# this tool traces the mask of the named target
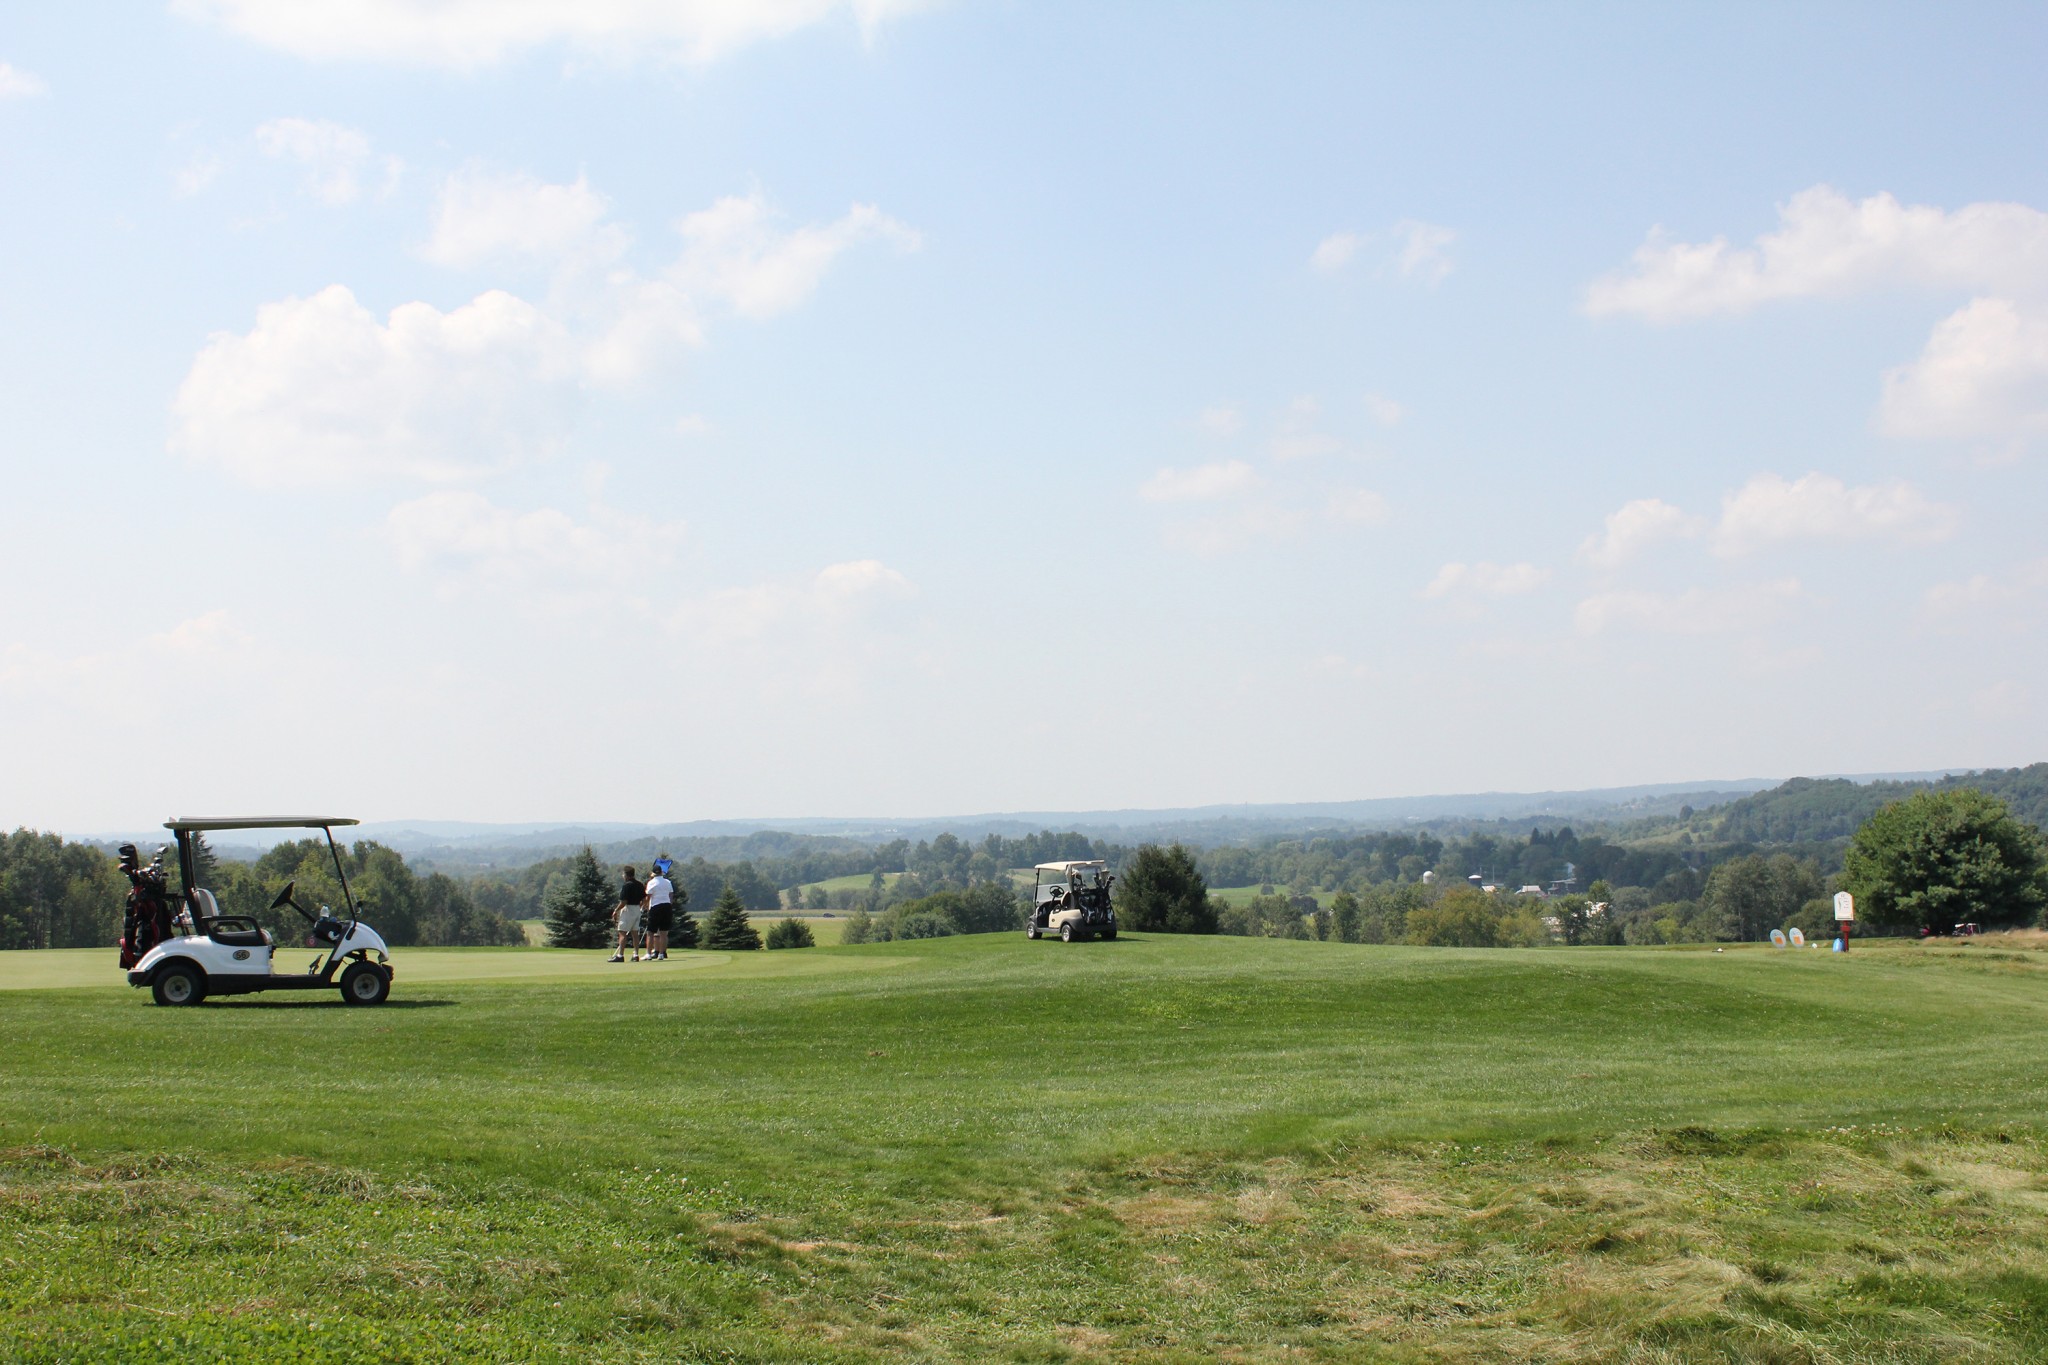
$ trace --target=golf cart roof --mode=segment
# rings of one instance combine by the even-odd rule
[[[1077,869],[1099,869],[1106,868],[1106,860],[1074,860],[1040,864],[1036,865],[1034,870],[1043,871],[1070,872]]]
[[[177,818],[164,822],[164,827],[175,832],[195,832],[238,829],[297,828],[314,829],[356,825],[360,822],[354,818],[331,817],[269,817],[203,817]]]

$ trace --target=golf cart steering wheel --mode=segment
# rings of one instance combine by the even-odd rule
[[[292,903],[295,890],[295,881],[288,881],[271,903],[270,908],[274,910]]]

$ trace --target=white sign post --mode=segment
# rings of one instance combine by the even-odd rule
[[[1845,953],[1848,949],[1855,916],[1853,896],[1845,890],[1834,895],[1834,916],[1838,924],[1841,948]]]

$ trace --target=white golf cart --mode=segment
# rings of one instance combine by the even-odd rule
[[[1094,937],[1112,941],[1118,934],[1111,893],[1115,877],[1107,872],[1107,863],[1098,859],[1040,864],[1035,867],[1035,886],[1025,935],[1031,940],[1055,933],[1066,943]]]
[[[359,909],[349,889],[332,827],[357,825],[354,819],[303,817],[172,819],[164,824],[176,836],[181,885],[172,936],[155,945],[126,973],[130,986],[150,988],[157,1005],[197,1005],[207,997],[277,990],[337,989],[349,1005],[377,1005],[387,999],[392,977],[386,944],[374,930],[360,922]],[[222,915],[213,892],[196,885],[193,837],[204,832],[255,829],[317,829],[326,837],[349,916],[344,920],[322,905],[316,916],[294,900],[295,883],[288,883],[272,902],[272,909],[289,906],[309,922],[305,946],[318,950],[304,973],[278,973],[274,967],[275,940],[252,917]]]

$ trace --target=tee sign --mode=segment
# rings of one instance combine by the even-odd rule
[[[1834,897],[1834,918],[1839,922],[1853,922],[1855,917],[1853,896],[1849,892],[1844,891],[1836,893]]]

